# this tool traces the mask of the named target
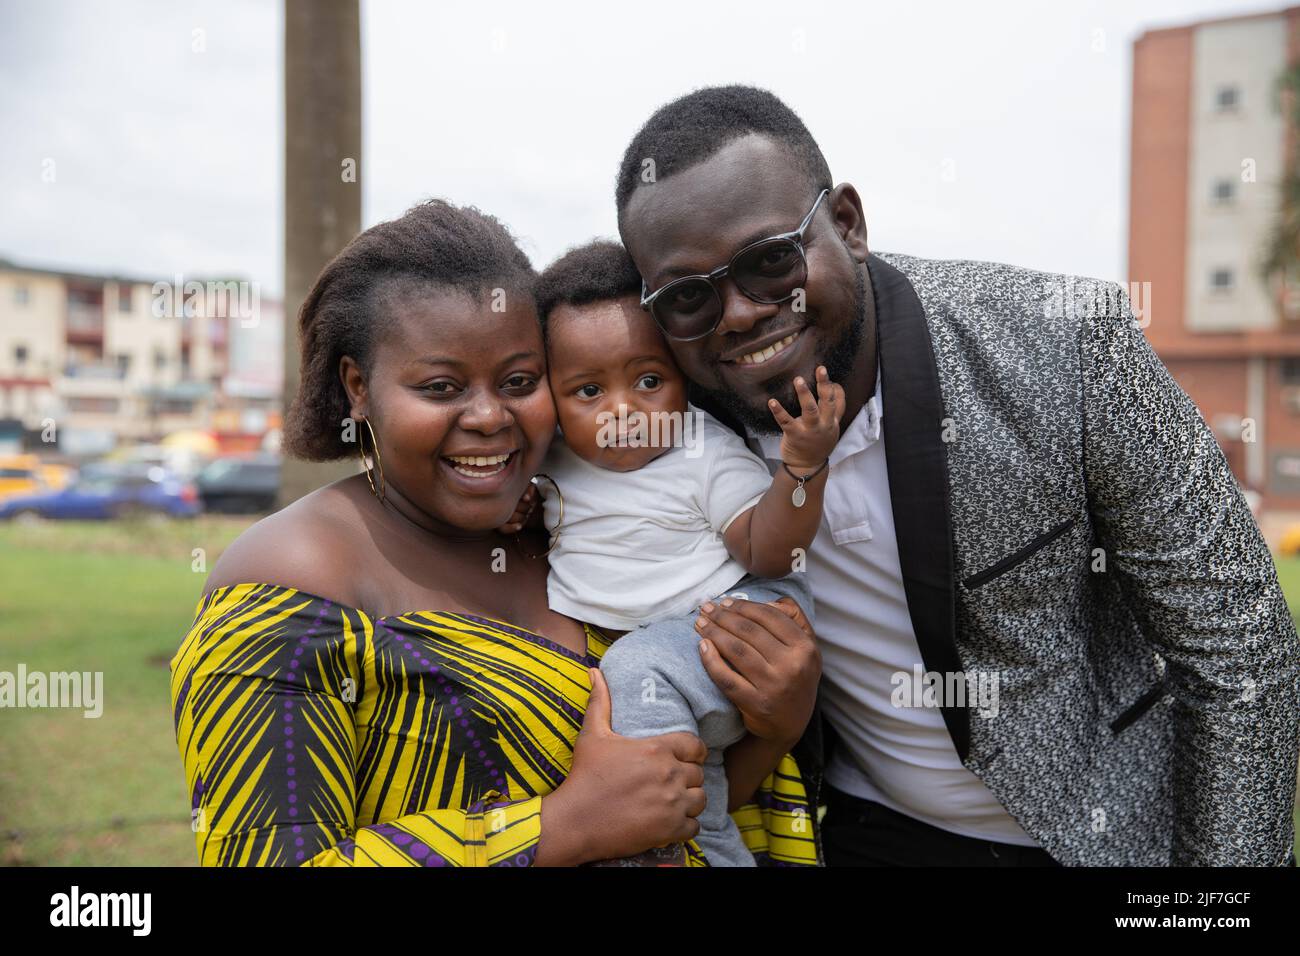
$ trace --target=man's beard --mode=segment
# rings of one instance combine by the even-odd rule
[[[824,355],[817,356],[817,364],[826,366],[830,382],[844,385],[861,350],[863,333],[866,324],[867,292],[863,268],[855,270],[854,317],[840,337]],[[767,406],[755,407],[749,404],[733,391],[726,389],[717,390],[695,385],[694,389],[706,404],[711,404],[736,419],[752,434],[778,434],[780,429]],[[801,417],[802,411],[791,380],[775,378],[762,384],[769,398],[775,398],[792,417]],[[816,395],[815,379],[808,383]]]

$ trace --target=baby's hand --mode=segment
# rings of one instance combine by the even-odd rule
[[[839,423],[845,409],[845,396],[842,386],[830,382],[826,368],[819,365],[816,371],[818,396],[814,397],[806,382],[800,376],[795,379],[795,388],[802,410],[799,418],[792,418],[775,398],[769,400],[769,407],[783,434],[780,451],[784,463],[797,471],[817,468],[827,459],[837,443],[840,435]]]
[[[497,530],[503,534],[518,534],[533,516],[537,509],[539,495],[536,485],[530,482],[509,520]]]

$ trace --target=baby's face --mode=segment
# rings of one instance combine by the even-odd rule
[[[565,442],[580,457],[600,467],[623,472],[637,470],[672,447],[662,441],[663,436],[681,435],[687,408],[686,383],[666,343],[649,314],[641,309],[635,296],[577,306],[561,303],[549,315],[547,335],[548,376]]]

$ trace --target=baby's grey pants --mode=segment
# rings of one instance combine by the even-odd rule
[[[724,750],[747,733],[741,715],[707,674],[698,647],[700,636],[694,627],[699,612],[658,620],[633,630],[616,639],[604,655],[599,665],[611,694],[612,730],[628,737],[644,737],[683,731],[697,735],[709,750],[703,769],[707,806],[699,816],[700,831],[695,839],[711,866],[756,866],[755,862],[727,810],[729,791],[724,764]],[[776,581],[747,575],[713,603],[726,596],[743,597],[757,603],[773,602],[781,597],[793,597],[812,623],[813,607],[805,572],[796,572]]]

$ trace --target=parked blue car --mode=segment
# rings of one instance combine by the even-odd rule
[[[11,497],[0,504],[0,519],[12,519],[30,516],[53,519],[106,519],[156,515],[175,517],[193,517],[202,510],[195,487],[158,466],[88,466],[69,487],[55,491]]]

